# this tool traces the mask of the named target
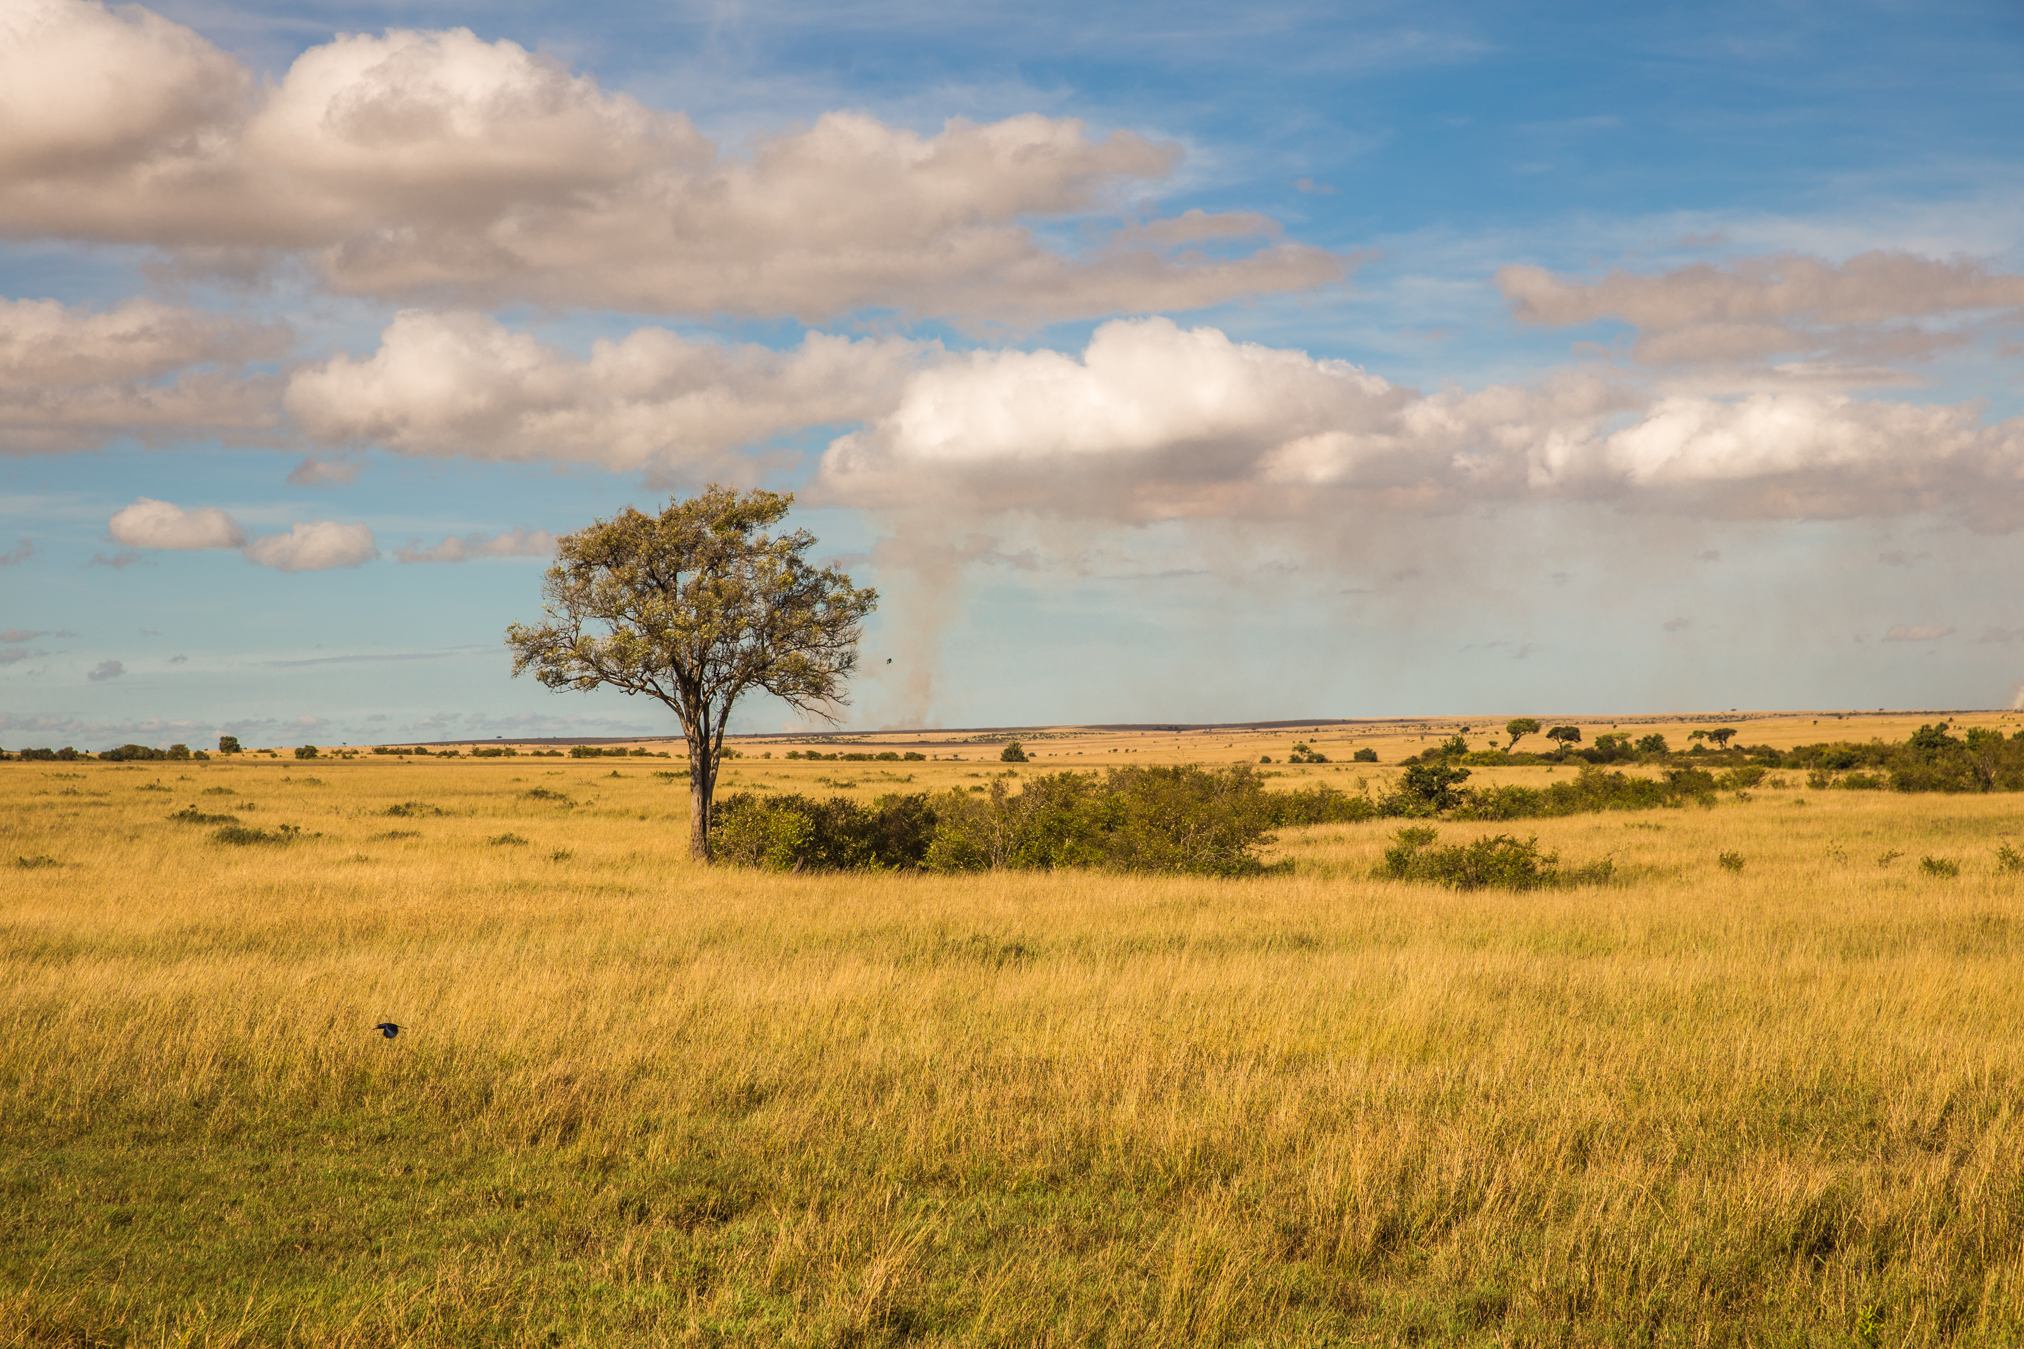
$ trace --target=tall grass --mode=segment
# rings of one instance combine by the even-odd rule
[[[0,1345],[1265,1344],[1423,1343],[2012,1344],[2024,1333],[2024,1036],[2019,879],[1996,860],[2019,827],[2003,800],[1764,791],[1714,807],[1537,821],[1541,848],[1616,864],[1612,884],[1514,894],[1371,880],[1392,828],[1380,822],[1281,833],[1292,874],[1240,881],[1006,872],[961,877],[785,876],[688,864],[683,788],[588,765],[318,763],[313,787],[287,766],[5,766],[0,852],[58,863],[9,870],[0,893]],[[247,827],[300,830],[283,846],[228,847],[169,815],[222,783]],[[1961,860],[1952,879],[1919,870],[1922,853]]]

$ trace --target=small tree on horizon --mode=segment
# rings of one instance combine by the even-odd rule
[[[656,517],[631,508],[563,537],[543,585],[545,621],[507,628],[515,677],[530,670],[549,689],[587,691],[607,686],[660,701],[676,714],[687,742],[691,799],[691,854],[708,862],[713,794],[728,718],[735,702],[752,689],[769,693],[798,711],[831,720],[855,667],[862,620],[876,608],[876,591],[858,588],[838,569],[813,567],[804,558],[817,539],[804,529],[772,536],[764,531],[785,518],[794,497],[759,489],[744,493],[712,484],[695,498],[673,501]]]
[[[1737,734],[1735,728],[1726,727],[1710,728],[1706,733],[1706,738],[1715,742],[1719,748],[1726,748],[1727,742]]]
[[[1018,740],[1011,740],[1003,748],[1000,755],[1000,762],[1020,763],[1028,762],[1028,757]]]
[[[1514,748],[1520,739],[1527,735],[1538,733],[1542,729],[1539,720],[1528,717],[1520,717],[1507,722],[1505,729],[1510,738],[1507,750]]]
[[[1580,728],[1570,725],[1555,726],[1546,732],[1547,738],[1559,743],[1561,753],[1564,754],[1572,745],[1580,742],[1583,737]]]

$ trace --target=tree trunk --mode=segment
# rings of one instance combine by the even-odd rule
[[[691,806],[691,857],[706,864],[711,860],[710,839],[710,820],[714,783],[714,765],[707,736],[700,741],[691,736],[688,740],[690,760]]]

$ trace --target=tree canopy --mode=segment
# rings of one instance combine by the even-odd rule
[[[708,859],[711,804],[724,735],[732,707],[747,692],[763,690],[798,710],[831,719],[855,667],[862,620],[876,607],[876,591],[856,588],[842,571],[812,566],[804,556],[817,540],[805,530],[773,535],[764,532],[785,518],[793,496],[757,489],[743,493],[713,484],[695,498],[672,500],[657,517],[630,508],[560,539],[557,562],[545,573],[543,622],[507,628],[515,676],[530,671],[551,690],[610,688],[651,697],[674,711],[682,727],[690,758],[692,854]]]

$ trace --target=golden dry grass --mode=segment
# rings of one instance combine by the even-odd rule
[[[0,912],[0,1345],[1262,1344],[1459,1343],[2014,1344],[2024,1332],[2024,1042],[2019,885],[1993,858],[2024,829],[2016,800],[1769,789],[1715,807],[1536,821],[1540,841],[1574,863],[1611,855],[1619,884],[1538,894],[1466,894],[1369,880],[1387,825],[1332,826],[1283,836],[1295,874],[1239,882],[1062,875],[784,877],[698,868],[684,860],[686,789],[659,760],[362,760],[0,766],[0,861],[48,856],[61,865],[6,869]],[[958,787],[999,764],[736,763],[733,781],[812,791]],[[288,846],[224,847],[168,815],[187,806],[306,831]],[[1096,740],[1171,760],[1201,743],[1152,736]],[[1281,756],[1278,733],[1223,752]],[[1918,869],[1928,854],[1962,864],[1951,880]],[[387,817],[408,800],[446,813]]]

